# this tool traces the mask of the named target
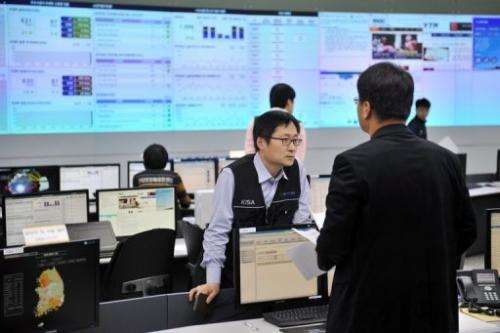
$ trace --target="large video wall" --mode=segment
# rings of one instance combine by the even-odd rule
[[[356,95],[356,79],[366,67],[379,61],[391,61],[404,67],[414,76],[416,87],[415,98],[426,97],[433,103],[429,126],[450,126],[500,125],[496,100],[500,86],[500,17],[463,15],[245,11],[144,7],[37,1],[0,3],[0,134],[215,130],[244,129],[252,117],[269,109],[268,93],[271,86],[279,81],[291,84],[297,92],[296,115],[309,128],[357,126],[354,99]]]

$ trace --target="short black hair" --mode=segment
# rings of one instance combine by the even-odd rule
[[[415,102],[416,108],[418,108],[423,107],[429,109],[430,109],[431,105],[430,101],[429,100],[425,98],[423,98],[416,100],[416,104]]]
[[[270,91],[270,107],[276,107],[285,108],[288,100],[294,101],[296,95],[294,89],[289,85],[285,83],[278,83],[273,86]]]
[[[157,144],[152,144],[146,148],[143,153],[143,163],[146,169],[164,169],[169,159],[168,153],[164,146]]]
[[[360,102],[368,101],[378,119],[382,121],[390,119],[406,120],[411,112],[411,107],[413,103],[414,85],[413,79],[411,75],[400,67],[388,62],[382,62],[371,66],[362,73],[357,82],[357,88]]]
[[[269,143],[270,139],[277,127],[282,126],[282,125],[287,126],[292,122],[296,128],[298,133],[300,133],[300,124],[298,120],[292,115],[286,112],[280,111],[268,111],[255,118],[254,123],[253,132],[253,136],[255,151],[259,151],[257,144],[257,138],[260,137],[264,138],[267,143]]]

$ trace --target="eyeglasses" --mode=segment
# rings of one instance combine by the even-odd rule
[[[288,147],[290,144],[291,143],[296,147],[300,146],[303,140],[298,138],[291,138],[285,137],[281,138],[277,137],[273,137],[269,136],[268,138],[270,139],[279,140],[281,141],[282,145]]]
[[[359,99],[360,98],[357,97],[353,98],[353,101],[355,105],[358,105],[359,103]]]

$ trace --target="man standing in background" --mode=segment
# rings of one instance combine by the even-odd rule
[[[416,101],[416,114],[414,118],[409,122],[408,127],[414,134],[423,139],[427,139],[426,121],[431,105],[430,100],[423,98]]]
[[[283,83],[278,83],[273,86],[270,91],[270,103],[271,109],[268,111],[282,111],[293,115],[295,95],[296,96],[294,89],[290,85]],[[301,146],[297,147],[296,158],[303,162],[305,161],[306,149],[306,136],[305,129],[302,123],[300,123],[300,128],[299,139],[301,139]],[[250,154],[255,153],[253,134],[254,119],[252,120],[247,129],[245,143],[245,154]]]

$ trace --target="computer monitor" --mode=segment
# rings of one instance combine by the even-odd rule
[[[46,332],[50,331],[65,332],[98,326],[99,294],[99,247],[97,239],[40,246],[0,250],[0,332]]]
[[[497,151],[496,171],[496,175],[495,179],[496,181],[500,181],[500,149],[498,150]]]
[[[159,187],[155,188],[140,188],[124,189],[102,190],[97,190],[97,215],[99,221],[110,221],[114,232],[117,237],[123,237],[130,236],[145,231],[157,228],[166,228],[175,230],[175,192],[174,187]]]
[[[75,191],[51,192],[4,196],[2,199],[2,215],[4,219],[3,238],[4,242],[7,246],[20,245],[24,244],[24,240],[22,231],[25,227],[37,225],[66,224],[88,222],[88,190],[73,190]]]
[[[143,161],[128,161],[127,174],[128,172],[128,188],[133,187],[133,179],[135,175],[145,170],[144,166]],[[173,166],[172,160],[169,160],[166,165],[165,170],[172,170],[172,164]]]
[[[485,259],[485,268],[490,269],[495,269],[500,271],[500,208],[496,208],[494,209],[487,209],[486,212],[487,221],[486,222],[486,252],[484,257]]]
[[[226,167],[238,159],[236,158],[225,157],[223,158],[219,158],[218,161],[218,172],[220,175],[221,170]]]
[[[459,160],[461,166],[464,179],[466,178],[466,174],[467,166],[466,168],[467,162],[467,154],[465,153],[458,153],[457,156]]]
[[[24,194],[51,191],[60,191],[59,166],[19,166],[17,167],[0,167],[0,194],[6,195],[13,194]]]
[[[321,213],[325,212],[326,208],[325,202],[329,187],[331,176],[326,174],[324,175],[310,175],[311,201],[311,209],[312,213]]]
[[[213,158],[197,158],[193,159],[174,159],[173,170],[180,175],[187,192],[193,193],[197,190],[214,188],[216,181],[216,168],[217,160]]]
[[[89,200],[95,200],[95,194],[96,190],[105,189],[112,189],[120,187],[120,164],[96,164],[94,165],[69,165],[60,167],[60,189],[63,191],[69,190],[84,189],[89,189]]]
[[[296,303],[300,301],[323,300],[327,297],[325,288],[321,288],[320,284],[327,284],[324,280],[320,283],[320,279],[315,278],[306,280],[299,270],[288,256],[287,251],[294,247],[309,241],[288,227],[270,228],[260,227],[255,228],[248,228],[234,229],[233,234],[235,286],[236,290],[236,304],[242,307],[268,304],[290,302]],[[293,227],[304,229],[311,229],[312,225],[297,226]],[[321,279],[326,279],[324,274]]]

